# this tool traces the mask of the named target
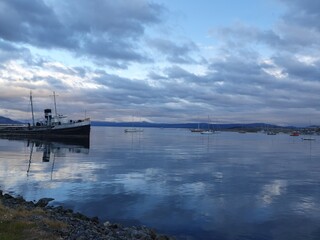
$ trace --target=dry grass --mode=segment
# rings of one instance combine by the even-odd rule
[[[55,235],[54,232],[56,230],[60,230],[67,227],[66,223],[52,219],[48,217],[43,209],[37,208],[30,210],[20,207],[16,209],[5,207],[0,201],[0,239],[13,240],[18,240],[22,239],[27,240],[34,240],[41,239],[52,240],[56,240],[61,239],[60,237]]]

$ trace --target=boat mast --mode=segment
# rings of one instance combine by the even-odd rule
[[[30,91],[30,101],[31,105],[32,119],[32,126],[35,126],[34,115],[33,106],[32,95],[32,91]]]
[[[54,103],[55,111],[55,115],[57,118],[57,111],[56,102],[56,98],[55,91],[53,91]]]

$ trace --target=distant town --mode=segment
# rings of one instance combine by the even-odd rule
[[[162,123],[140,122],[118,122],[96,121],[92,121],[90,125],[95,126],[118,127],[131,127],[133,126],[139,128],[175,128],[196,129],[200,129],[216,131],[231,131],[243,133],[248,132],[258,132],[262,131],[267,132],[272,134],[283,133],[290,133],[294,131],[298,131],[302,134],[320,134],[320,126],[307,126],[303,127],[289,126],[280,126],[272,124],[262,123],[249,123],[245,124],[243,123],[213,124],[204,122],[200,123]],[[25,122],[16,121],[6,117],[0,116],[0,124],[22,124]]]
[[[250,123],[244,124],[242,123],[224,124],[198,123],[161,123],[139,122],[111,122],[97,121],[93,121],[91,126],[103,126],[124,127],[128,127],[132,126],[142,128],[154,127],[155,128],[174,128],[197,129],[202,129],[206,130],[209,129],[213,131],[231,131],[244,133],[245,132],[258,132],[262,131],[270,133],[290,133],[293,131],[298,131],[304,134],[320,134],[320,126],[308,126],[304,127],[288,126],[280,126],[271,124],[263,123]]]

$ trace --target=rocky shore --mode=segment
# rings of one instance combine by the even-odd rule
[[[27,201],[21,197],[14,197],[8,194],[4,194],[0,189],[0,239],[47,239],[90,240],[125,240],[130,239],[134,240],[138,239],[145,240],[170,240],[174,238],[158,234],[153,230],[143,226],[135,227],[124,227],[119,224],[106,222],[102,224],[97,217],[90,218],[80,213],[76,213],[69,209],[65,209],[60,206],[58,207],[48,206],[48,203],[54,199],[50,198],[43,198],[36,202]]]

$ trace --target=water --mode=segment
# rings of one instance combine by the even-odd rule
[[[98,216],[101,220],[121,223],[125,225],[145,225],[163,233],[173,235],[178,239],[265,239],[298,240],[320,239],[320,137],[316,136],[316,141],[302,141],[300,137],[293,137],[282,134],[270,136],[261,133],[251,134],[228,133],[224,132],[208,136],[190,132],[184,129],[147,129],[142,133],[124,133],[124,128],[92,127],[90,146],[68,145],[60,143],[45,143],[28,141],[0,139],[0,189],[15,195],[22,195],[28,200],[37,200],[43,197],[55,198],[54,205],[62,205],[90,216]]]

